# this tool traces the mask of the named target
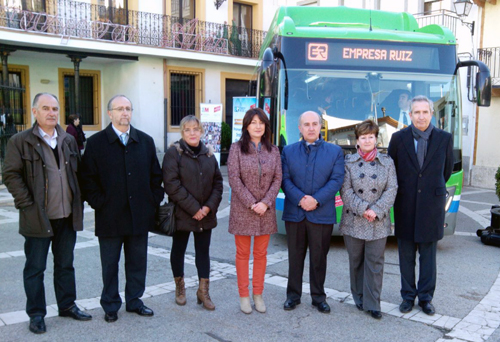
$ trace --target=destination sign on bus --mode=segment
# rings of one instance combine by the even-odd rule
[[[330,43],[320,42],[306,42],[306,65],[313,65],[364,66],[393,67],[415,69],[439,70],[439,51],[438,47],[426,46],[385,44],[349,42],[344,43],[339,41]]]

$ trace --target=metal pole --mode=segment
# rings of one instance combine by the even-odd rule
[[[15,50],[5,49],[2,48],[0,51],[1,55],[2,67],[2,84],[5,88],[3,90],[3,98],[4,112],[0,114],[1,115],[2,114],[11,113],[10,106],[9,82],[8,59],[8,55]]]
[[[80,114],[80,71],[79,66],[80,68],[80,62],[87,56],[75,55],[68,55],[68,56],[74,64],[74,68],[75,88],[75,113],[69,113],[72,114]]]

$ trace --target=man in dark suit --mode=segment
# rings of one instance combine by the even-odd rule
[[[412,311],[415,298],[419,298],[419,305],[426,314],[433,315],[435,311],[432,301],[436,285],[436,259],[437,241],[443,238],[444,231],[445,207],[447,190],[446,183],[450,177],[453,169],[453,142],[452,135],[433,126],[431,122],[433,115],[433,102],[424,96],[417,96],[412,99],[410,115],[412,124],[408,127],[393,134],[389,145],[388,152],[393,159],[397,170],[398,186],[398,192],[394,206],[395,226],[395,234],[398,239],[401,279],[401,293],[403,300],[400,306],[400,312],[405,313]],[[418,249],[420,263],[418,286],[415,285],[415,276],[416,254]]]
[[[122,246],[124,247],[126,284],[125,290],[126,310],[144,316],[153,316],[153,311],[144,305],[140,298],[144,294],[147,264],[148,231],[154,224],[155,210],[165,195],[161,186],[162,176],[153,139],[148,135],[130,126],[133,108],[130,100],[125,95],[115,95],[108,103],[108,112],[111,122],[105,130],[95,134],[88,139],[82,162],[81,186],[84,197],[95,211],[95,233],[99,240],[103,281],[103,289],[101,297],[101,305],[105,312],[105,320],[112,323],[118,319],[117,313],[122,303],[118,290],[118,267]]]

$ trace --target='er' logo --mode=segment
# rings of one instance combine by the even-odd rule
[[[310,43],[308,45],[308,60],[326,61],[328,58],[328,44]]]

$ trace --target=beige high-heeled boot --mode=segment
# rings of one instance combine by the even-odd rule
[[[185,287],[184,277],[174,277],[176,287],[175,292],[175,300],[176,304],[182,306],[186,304]]]
[[[203,307],[208,310],[215,310],[215,306],[210,297],[209,292],[209,279],[205,278],[200,278],[199,281],[199,288],[197,291],[197,303],[199,304],[203,304]]]
[[[248,314],[252,313],[252,308],[251,306],[250,297],[240,297],[240,309],[243,313]]]
[[[266,312],[266,308],[262,295],[259,295],[253,294],[253,299],[255,306],[256,311],[261,312],[259,313],[264,313]]]

